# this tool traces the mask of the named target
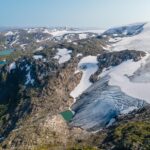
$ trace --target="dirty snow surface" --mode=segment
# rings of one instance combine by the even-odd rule
[[[57,52],[55,57],[53,58],[58,59],[59,64],[65,63],[66,62],[70,60],[71,58],[71,56],[72,50],[69,50],[65,48],[61,49],[60,48],[56,50],[59,52]]]
[[[97,60],[97,56],[88,56],[83,58],[82,58],[78,65],[78,67],[75,73],[82,71],[83,74],[80,82],[77,86],[70,94],[74,99],[74,100],[80,95],[89,87],[93,84],[90,82],[90,78],[92,74],[94,74],[97,70],[98,69],[97,62],[98,64]]]
[[[129,96],[126,94],[122,92],[120,88],[116,86],[112,86],[108,85],[110,78],[107,74],[106,76],[101,78],[102,79],[98,81],[88,88],[82,95],[73,105],[71,109],[75,114],[70,124],[71,126],[80,127],[87,130],[92,131],[96,131],[110,124],[109,122],[120,114],[124,114],[129,112],[133,110],[133,109],[137,109],[142,107],[146,105],[146,102],[142,100]]]

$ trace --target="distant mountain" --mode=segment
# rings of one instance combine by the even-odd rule
[[[133,24],[125,26],[120,27],[112,28],[104,32],[103,34],[106,35],[117,36],[115,37],[120,36],[133,36],[139,34],[141,31],[142,33],[143,28],[146,23],[135,23],[137,24]]]

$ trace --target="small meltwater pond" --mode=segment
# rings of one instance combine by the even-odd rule
[[[14,50],[15,49],[7,49],[9,50],[4,50],[0,51],[0,58],[6,56],[10,55]],[[4,59],[3,61],[0,61],[0,65],[3,65],[7,63]]]
[[[6,56],[11,54],[14,50],[12,49],[7,49],[9,50],[4,50],[0,51],[0,56]]]
[[[60,113],[64,119],[65,120],[68,122],[71,121],[72,117],[73,119],[73,113],[69,110],[65,111]]]
[[[0,61],[0,65],[2,65],[6,64],[6,61]]]

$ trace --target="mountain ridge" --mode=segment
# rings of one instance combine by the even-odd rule
[[[112,29],[108,30],[103,33],[84,32],[83,38],[80,37],[81,31],[76,31],[72,34],[66,33],[58,38],[47,39],[50,33],[45,33],[45,28],[41,31],[36,29],[24,31],[11,31],[4,33],[0,33],[0,47],[2,52],[8,48],[13,49],[10,54],[1,55],[0,57],[4,64],[0,65],[0,90],[1,94],[0,99],[0,133],[1,137],[0,144],[2,149],[30,149],[48,149],[101,149],[145,149],[150,147],[149,142],[149,134],[148,130],[149,120],[149,101],[143,97],[135,97],[138,95],[144,96],[150,81],[149,74],[150,63],[149,62],[149,51],[144,49],[149,46],[146,41],[146,47],[144,40],[148,40],[150,36],[144,37],[140,49],[120,45],[123,40],[131,41],[143,37],[140,35],[148,35],[149,31],[148,25],[143,23]],[[148,142],[145,144],[146,137],[144,140],[138,137],[137,131],[138,129],[143,139],[144,135],[140,132],[147,132]],[[133,139],[128,134],[128,127],[133,127],[132,134],[138,138]],[[72,114],[68,121],[62,114],[67,111]],[[133,85],[132,90],[128,91],[129,85]],[[119,45],[124,48],[120,50]],[[123,138],[124,130],[126,136]],[[123,140],[123,144],[119,141]],[[134,145],[130,144],[134,141]],[[21,45],[26,43],[28,45]]]

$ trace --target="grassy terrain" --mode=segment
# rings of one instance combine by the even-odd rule
[[[112,144],[115,150],[123,150],[121,149],[130,150],[149,150],[150,148],[150,122],[144,121],[132,121],[127,123],[121,124],[114,128],[110,134],[108,136],[105,142],[107,143],[107,146]]]
[[[69,147],[68,145],[62,149],[69,150],[99,150],[95,147],[89,146],[82,146],[76,145]],[[43,145],[45,146],[40,146],[32,150],[60,150],[63,148],[58,146],[58,145]]]

